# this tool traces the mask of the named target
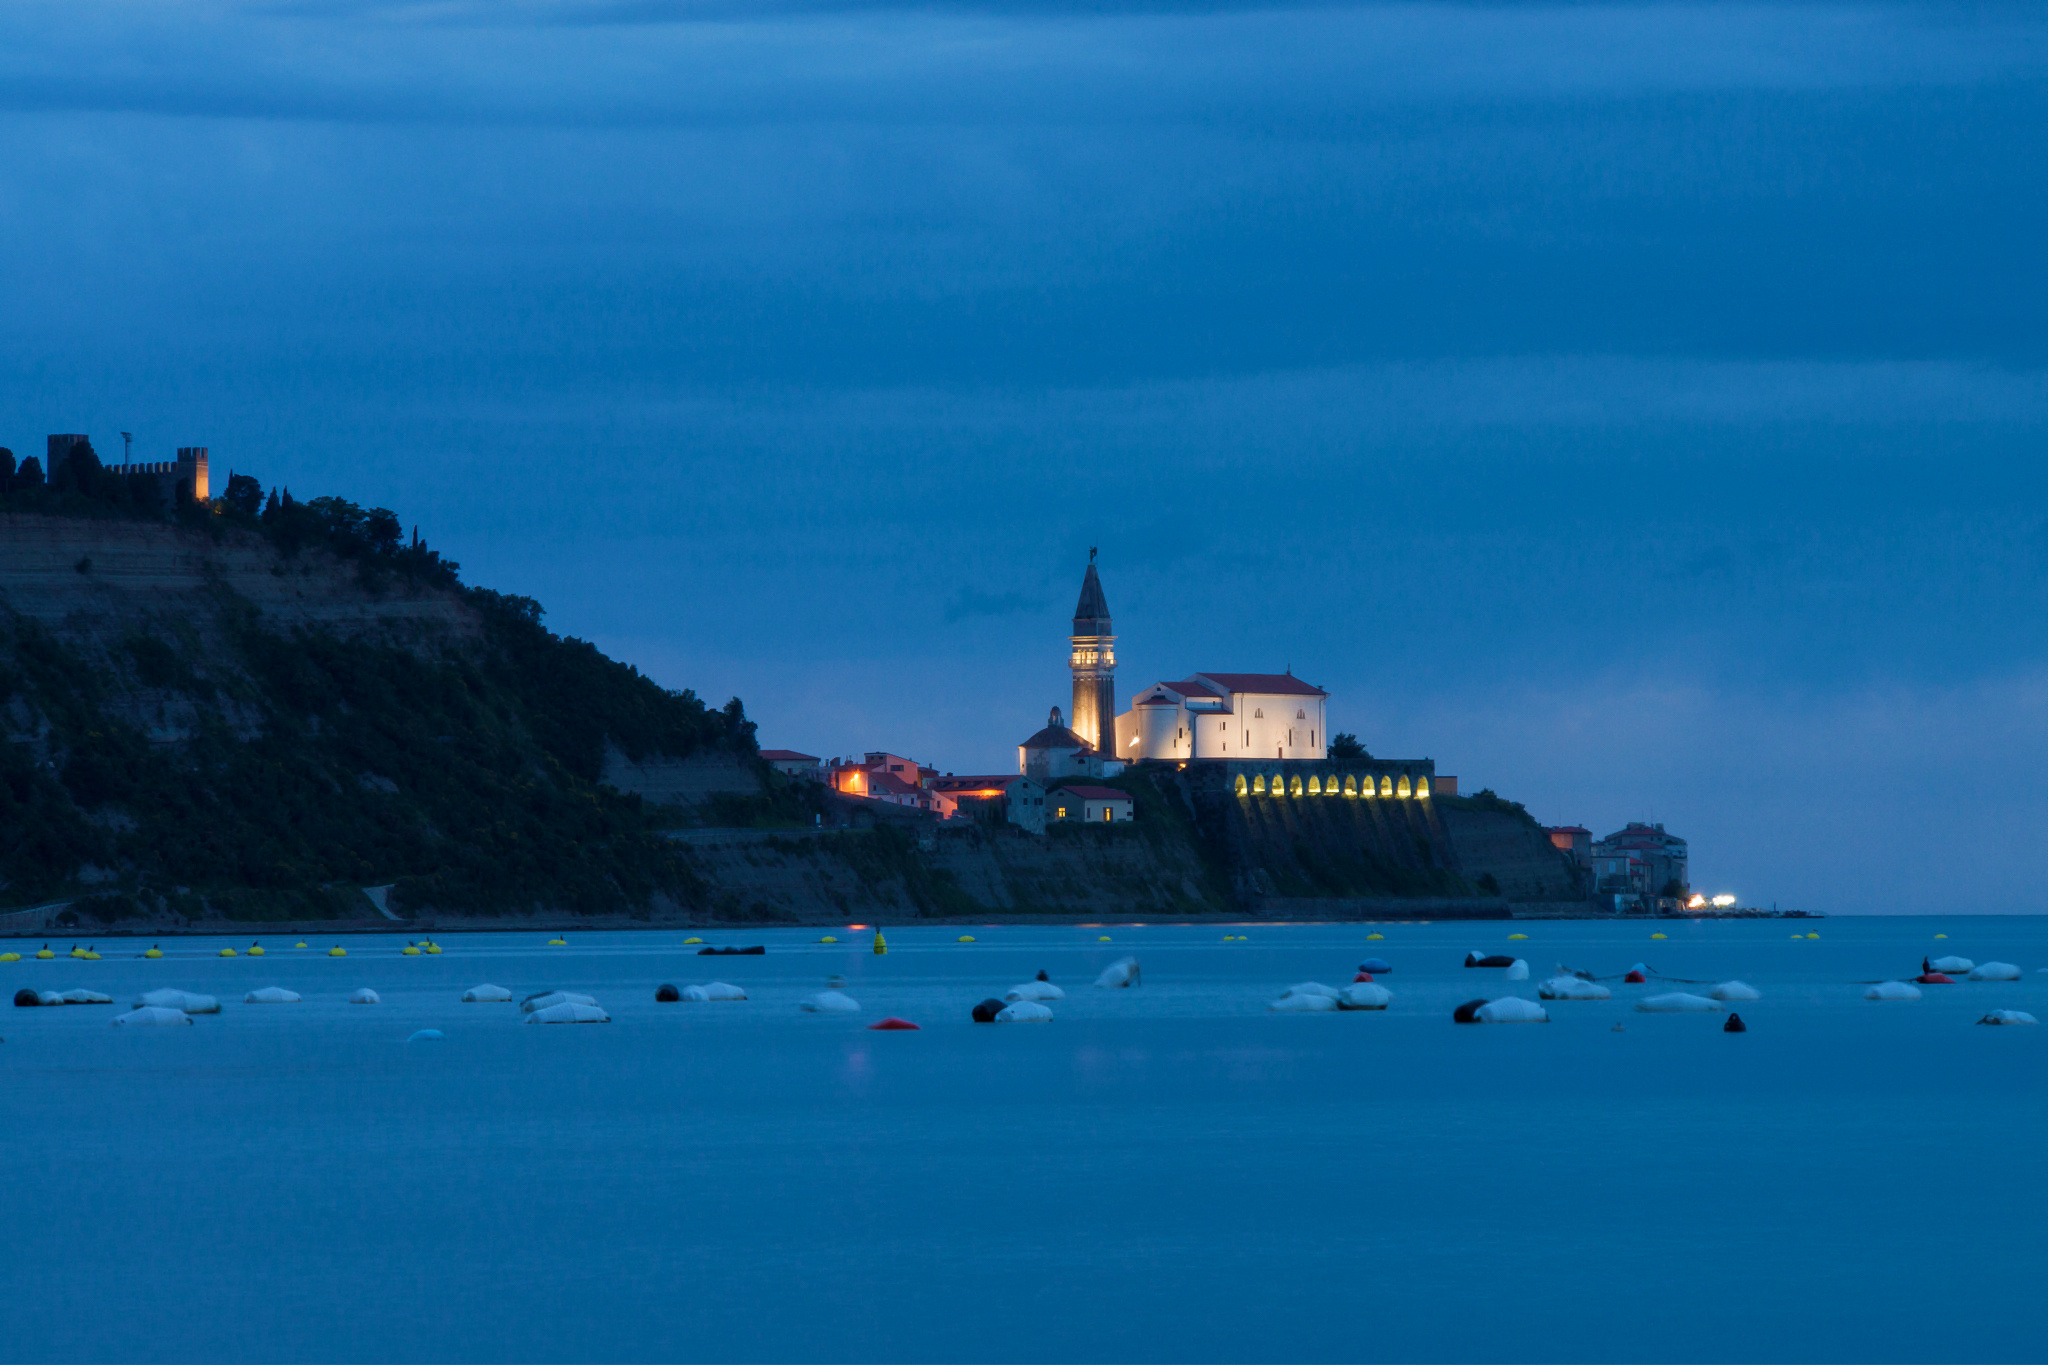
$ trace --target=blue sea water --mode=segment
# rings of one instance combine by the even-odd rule
[[[1,1356],[11,1360],[2034,1360],[2045,1353],[2037,1290],[2048,1257],[2047,1028],[1973,1027],[1994,1006],[2048,1013],[2048,919],[1832,919],[1795,923],[1070,927],[889,930],[889,955],[792,929],[706,936],[769,945],[765,957],[698,958],[679,933],[447,935],[441,956],[400,957],[401,939],[349,938],[345,959],[269,941],[266,957],[217,958],[218,942],[176,940],[158,962],[103,942],[104,960],[0,963],[0,987],[98,988],[121,1003],[0,1014]],[[1747,980],[1763,992],[1737,1037],[1715,1016],[1637,1015],[1632,1000],[1670,986],[1616,987],[1613,1002],[1552,1003],[1549,1026],[1454,1027],[1451,1008],[1475,995],[1528,994],[1557,961],[1614,974],[1640,960],[1670,977]],[[1264,1004],[1293,981],[1343,983],[1367,955],[1392,962],[1388,1012],[1276,1016]],[[1907,975],[1941,952],[2019,963],[2024,981],[1931,988],[1917,1004],[1866,1003],[1860,982]],[[609,1026],[526,1026],[513,1006],[458,1003],[481,983],[588,991],[612,1013]],[[973,1026],[969,1007],[1044,968],[1069,991],[1050,1025]],[[110,1029],[130,998],[161,984],[220,995],[225,1011],[184,1029]],[[720,979],[745,987],[747,1003],[656,1005],[654,986]],[[1459,965],[1468,950],[1517,952],[1534,970],[1523,984]],[[804,1015],[795,1006],[838,973],[861,1016]],[[1140,988],[1091,990],[1097,970],[1127,952],[1144,964]],[[302,992],[299,1005],[243,1006],[243,993],[270,984]],[[921,1032],[867,1031],[885,1013],[915,1019]],[[365,984],[383,1004],[345,1004]]]

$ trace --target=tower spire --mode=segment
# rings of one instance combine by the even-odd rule
[[[1073,699],[1070,728],[1103,755],[1113,757],[1115,716],[1114,685],[1114,636],[1110,611],[1095,567],[1097,548],[1092,546],[1072,624],[1070,660],[1073,682]]]

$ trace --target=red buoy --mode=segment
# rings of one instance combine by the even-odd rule
[[[1353,983],[1369,983],[1374,981],[1373,976],[1367,972],[1361,971],[1354,976]]]
[[[908,1020],[890,1015],[868,1026],[869,1030],[910,1030],[915,1031],[920,1030],[920,1026]]]
[[[1916,982],[1923,984],[1955,984],[1954,979],[1945,973],[1929,971],[1915,978]]]
[[[1643,972],[1632,970],[1626,974],[1624,980],[1628,983],[1640,984],[1646,983],[1647,979]]]

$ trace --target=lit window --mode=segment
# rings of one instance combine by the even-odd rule
[[[1235,777],[1235,792],[1237,796],[1243,797],[1249,793],[1249,785],[1245,776],[1241,773]]]
[[[1312,795],[1320,795],[1321,791],[1320,780],[1316,775],[1311,775],[1307,780],[1307,794]]]
[[[1392,778],[1383,775],[1380,780],[1380,795],[1384,797],[1391,797],[1394,793]]]
[[[1290,794],[1298,798],[1304,794],[1304,785],[1303,780],[1299,775],[1295,775],[1292,780]]]
[[[1415,796],[1423,798],[1427,798],[1430,794],[1429,779],[1425,776],[1417,778],[1415,788]]]
[[[1113,821],[1114,817],[1114,809],[1106,803],[1103,808],[1103,819],[1106,821]]]
[[[1266,794],[1266,780],[1263,774],[1254,775],[1252,782],[1252,790],[1254,794]]]
[[[1410,779],[1405,774],[1400,777],[1396,791],[1398,797],[1405,798],[1411,795]]]
[[[1356,777],[1347,775],[1344,780],[1344,796],[1355,798],[1359,793]]]

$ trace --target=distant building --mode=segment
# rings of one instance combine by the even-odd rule
[[[1590,852],[1596,894],[1614,897],[1617,909],[1651,910],[1655,901],[1675,897],[1681,901],[1690,893],[1687,842],[1667,832],[1661,824],[1631,822],[1622,830],[1592,843]]]
[[[1113,738],[1116,713],[1114,680],[1115,662],[1113,625],[1095,565],[1096,551],[1091,547],[1082,587],[1072,622],[1070,641],[1070,668],[1072,676],[1072,730],[1099,755],[1120,758],[1121,754],[1107,754]]]
[[[1047,798],[1044,786],[1032,777],[1020,774],[944,776],[932,779],[930,786],[934,797],[942,803],[942,817],[952,819],[971,819],[983,809],[997,809],[1008,822],[1034,833],[1043,833],[1047,816]]]
[[[789,777],[801,780],[825,781],[825,772],[820,758],[788,750],[762,750],[760,755],[771,767]]]
[[[921,765],[916,760],[895,754],[877,751],[865,753],[861,758],[833,759],[825,768],[827,785],[847,795],[869,796],[873,778],[877,775],[887,776],[905,785],[915,787],[923,786],[928,779],[937,775],[936,770]]]
[[[1133,816],[1133,802],[1129,794],[1119,790],[1093,785],[1067,785],[1048,794],[1048,820],[1108,823],[1131,820]]]

